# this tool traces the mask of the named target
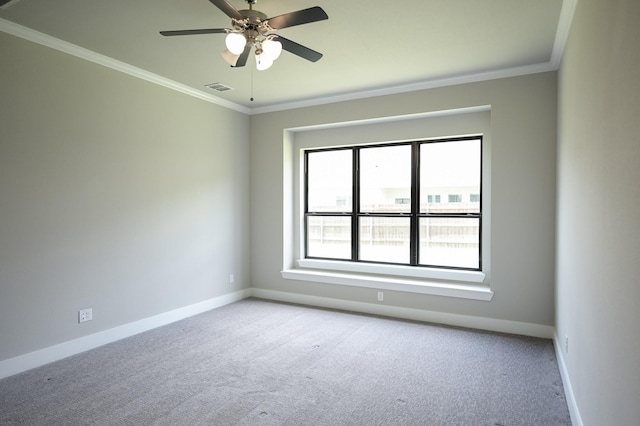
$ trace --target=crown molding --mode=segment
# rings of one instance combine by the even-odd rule
[[[449,86],[485,81],[553,71],[558,69],[550,62],[472,74],[454,77],[429,80],[410,84],[350,93],[333,96],[313,98],[306,100],[261,107],[251,108],[251,115],[320,105],[325,104],[347,101],[404,93]]]
[[[188,95],[223,107],[247,114],[251,112],[249,108],[220,98],[145,70],[97,53],[93,51],[59,39],[12,22],[4,19],[0,18],[0,31],[10,34],[15,36],[74,56],[112,69],[132,76]]]
[[[261,107],[251,108],[251,114],[257,114],[280,111],[291,109],[308,107],[331,103],[347,101],[416,91],[462,84],[478,82],[496,79],[514,77],[531,74],[553,71],[557,71],[560,65],[577,5],[578,0],[563,0],[552,51],[549,62],[535,64],[524,66],[471,74],[454,77],[429,80],[411,84],[396,86],[327,97],[319,97],[306,100]]]
[[[445,78],[435,79],[409,84],[355,92],[332,96],[312,98],[304,100],[252,108],[246,107],[226,100],[175,81],[125,63],[6,20],[0,18],[0,31],[37,43],[156,84],[245,114],[252,115],[321,105],[326,104],[409,92],[496,79],[514,77],[557,70],[560,65],[578,0],[563,0],[551,56],[549,62]]]
[[[578,2],[578,0],[563,0],[552,53],[550,62],[556,70],[559,68],[570,31],[571,26]]]

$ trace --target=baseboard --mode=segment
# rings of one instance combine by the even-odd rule
[[[379,304],[352,301],[261,289],[251,288],[228,294],[107,330],[22,355],[0,362],[0,379],[128,337],[202,313],[252,296],[265,299],[365,313],[406,319],[522,335],[553,339],[555,335],[553,327],[544,325],[422,310]],[[561,372],[565,381],[566,373],[562,357],[558,355],[558,361],[562,361]],[[578,419],[577,409],[573,408],[572,419],[575,412]],[[574,408],[573,393],[570,393]],[[571,389],[567,384],[564,389]]]
[[[428,322],[485,330],[552,339],[554,338],[555,332],[552,326],[496,319],[447,313],[392,306],[381,304],[358,302],[329,298],[255,288],[251,288],[251,295],[255,297],[272,300],[316,306],[385,316]]]
[[[578,408],[566,365],[562,348],[563,347],[559,337],[556,333],[554,336],[554,345],[559,368],[563,384],[565,395],[571,418],[572,424],[574,426],[583,426],[583,424]]]
[[[0,362],[0,379],[52,362],[122,339],[208,311],[243,299],[251,296],[251,289],[245,289],[177,309],[90,335],[62,343],[6,360]]]

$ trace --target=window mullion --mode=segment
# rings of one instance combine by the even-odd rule
[[[304,220],[303,224],[304,234],[304,249],[303,247],[305,259],[309,254],[309,246],[308,223],[309,203],[308,205],[309,189],[308,164],[309,158],[309,152],[305,150],[304,157],[304,167],[303,171],[304,187],[304,197],[303,201],[304,205]]]
[[[411,182],[411,208],[410,231],[410,265],[418,265],[419,236],[419,228],[418,215],[420,211],[419,188],[419,169],[420,165],[419,144],[415,140],[412,144],[411,169],[412,167]]]
[[[352,150],[352,192],[351,233],[351,251],[352,261],[359,261],[359,234],[358,217],[360,210],[360,182],[359,159],[359,149],[354,147]]]

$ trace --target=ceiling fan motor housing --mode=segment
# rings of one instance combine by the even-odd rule
[[[248,28],[260,26],[263,22],[267,20],[267,15],[259,11],[250,9],[251,10],[241,10],[237,11],[247,20],[238,21],[232,18],[232,21],[234,28],[239,27],[243,28],[248,27]]]

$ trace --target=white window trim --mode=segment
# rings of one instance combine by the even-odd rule
[[[316,259],[306,259],[300,258],[297,262],[300,268],[304,268],[368,274],[395,276],[417,279],[429,279],[453,281],[459,281],[473,283],[482,283],[486,276],[483,272],[475,271],[445,269],[386,264],[377,264],[371,263]]]
[[[302,268],[304,269],[290,269],[281,271],[281,276],[285,279],[361,287],[376,289],[442,296],[477,300],[490,301],[493,297],[493,291],[487,286],[471,285],[459,283],[446,283],[441,281],[428,279],[418,279],[406,277],[335,271],[312,269]],[[481,272],[476,274],[484,276]]]
[[[488,286],[468,283],[482,283],[487,275],[481,272],[458,270],[412,267],[397,265],[372,264],[311,259],[298,259],[299,268],[282,271],[282,278],[371,288],[443,296],[490,301],[494,294]]]
[[[344,262],[331,260],[305,259],[301,249],[302,227],[300,222],[302,189],[299,185],[300,173],[300,161],[302,149],[314,148],[310,146],[300,146],[296,140],[296,133],[341,127],[359,126],[367,123],[402,122],[414,119],[422,120],[443,117],[450,118],[459,114],[490,112],[490,107],[483,106],[452,111],[428,113],[401,117],[388,117],[378,120],[368,120],[361,122],[340,123],[285,130],[284,139],[285,188],[284,201],[284,241],[282,279],[352,286],[377,289],[488,301],[492,300],[493,294],[489,284],[489,264],[490,206],[486,206],[483,213],[483,271],[473,271],[394,265],[375,264],[362,262]],[[483,191],[489,200],[490,194],[490,125],[482,129],[475,128],[466,134],[483,133],[486,148],[483,154]],[[420,139],[439,136],[446,137],[457,134],[466,133],[465,129],[457,128],[435,135],[410,136],[405,139]]]

